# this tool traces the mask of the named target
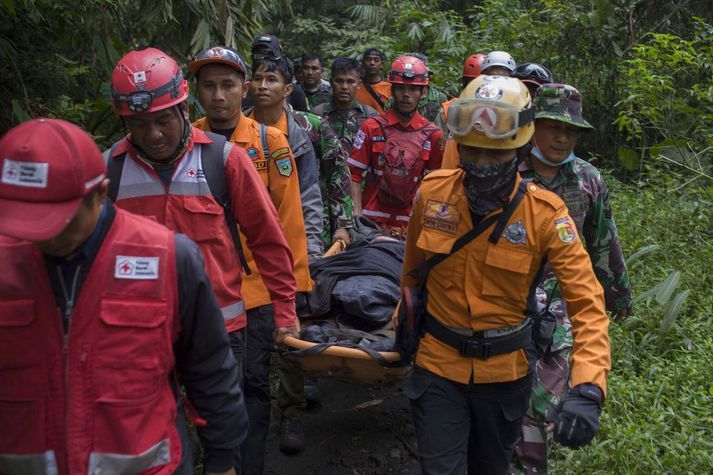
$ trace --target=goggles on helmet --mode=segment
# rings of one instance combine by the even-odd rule
[[[534,63],[524,63],[517,67],[511,76],[523,80],[530,80],[535,81],[541,84],[549,83],[553,82],[552,73],[544,66]]]
[[[493,139],[502,139],[515,135],[521,127],[534,120],[534,108],[531,106],[523,110],[514,107],[507,104],[481,99],[459,99],[448,107],[447,126],[450,132],[457,137],[465,137],[473,131]]]
[[[150,110],[154,98],[160,97],[166,94],[170,94],[170,98],[174,99],[179,96],[181,83],[183,80],[183,76],[180,68],[170,81],[162,86],[151,91],[145,91],[141,90],[126,94],[120,94],[115,90],[112,91],[113,101],[117,106],[122,102],[126,102],[128,110],[137,113],[142,113]]]
[[[254,53],[252,56],[253,61],[269,60],[270,61],[279,61],[284,57],[277,52],[270,50],[266,52],[262,53]]]

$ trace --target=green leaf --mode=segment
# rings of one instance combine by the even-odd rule
[[[666,334],[680,313],[682,307],[690,293],[690,288],[679,293],[667,306],[665,313],[660,325],[660,334]]]
[[[659,305],[664,305],[668,303],[679,284],[681,276],[681,274],[679,271],[675,271],[668,276],[664,281],[659,284],[659,288],[656,294],[656,299]]]
[[[617,149],[617,154],[619,162],[629,171],[633,171],[639,168],[641,163],[640,156],[633,150],[627,147],[619,146]]]
[[[627,265],[631,265],[644,256],[660,248],[659,244],[654,244],[646,246],[640,248],[627,259],[626,260]]]
[[[18,100],[14,99],[11,102],[12,106],[13,114],[19,123],[24,122],[31,119],[31,117],[23,108]]]

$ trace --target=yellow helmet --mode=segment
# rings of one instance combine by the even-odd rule
[[[454,140],[459,143],[475,147],[493,149],[517,149],[528,143],[534,132],[534,110],[528,89],[520,80],[510,77],[481,75],[470,82],[461,93],[458,99],[447,108],[447,126]]]

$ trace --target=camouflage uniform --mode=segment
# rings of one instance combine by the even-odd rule
[[[326,249],[332,244],[332,237],[335,230],[341,228],[353,228],[353,202],[351,198],[351,178],[347,162],[348,155],[342,147],[338,136],[326,120],[314,114],[294,110],[294,119],[307,133],[315,149],[318,160],[320,188],[323,200],[324,214],[324,227],[322,236]]]
[[[419,113],[433,123],[441,109],[441,104],[448,100],[447,96],[442,92],[432,86],[428,86],[428,94],[419,102],[418,107]],[[393,97],[390,97],[384,107],[384,111],[391,109],[393,106]]]
[[[332,89],[329,84],[321,81],[315,90],[311,91],[303,87],[308,103],[309,110],[312,112],[315,107],[321,104],[330,102],[332,98]]]
[[[609,200],[609,191],[600,173],[594,166],[579,158],[562,165],[552,181],[547,182],[537,174],[531,164],[536,158],[531,156],[520,165],[519,171],[524,180],[530,180],[561,197],[565,203],[590,256],[596,276],[604,289],[607,310],[617,312],[630,308],[632,304],[631,290],[626,267]],[[550,301],[550,311],[555,315],[557,322],[552,344],[547,354],[536,362],[533,380],[533,389],[529,409],[523,420],[523,433],[515,448],[514,473],[541,474],[547,472],[547,455],[550,436],[544,430],[546,416],[550,407],[555,406],[568,387],[569,363],[573,342],[566,304],[561,298],[555,274],[547,267],[536,292],[539,307],[543,309]],[[536,117],[563,121],[584,128],[589,125],[581,117],[581,96],[572,98],[559,98],[556,91],[547,91],[538,97]],[[553,85],[555,90],[562,85]],[[545,100],[551,101],[543,106]]]
[[[312,110],[313,113],[326,119],[329,124],[339,138],[341,142],[342,147],[348,155],[351,151],[354,137],[363,123],[367,118],[379,115],[378,111],[371,107],[355,101],[353,106],[347,110],[342,110],[337,108],[333,101],[322,104]]]

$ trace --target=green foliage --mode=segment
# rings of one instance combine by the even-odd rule
[[[612,368],[600,434],[591,446],[575,451],[557,447],[554,456],[552,474],[587,473],[708,473],[713,465],[713,384],[713,366],[709,365],[713,349],[713,327],[710,323],[710,310],[713,306],[711,266],[713,262],[713,216],[710,210],[711,187],[695,188],[685,187],[685,177],[653,170],[648,176],[633,184],[624,185],[612,177],[608,178],[617,225],[624,247],[635,295],[634,314],[622,325],[611,324]]]

